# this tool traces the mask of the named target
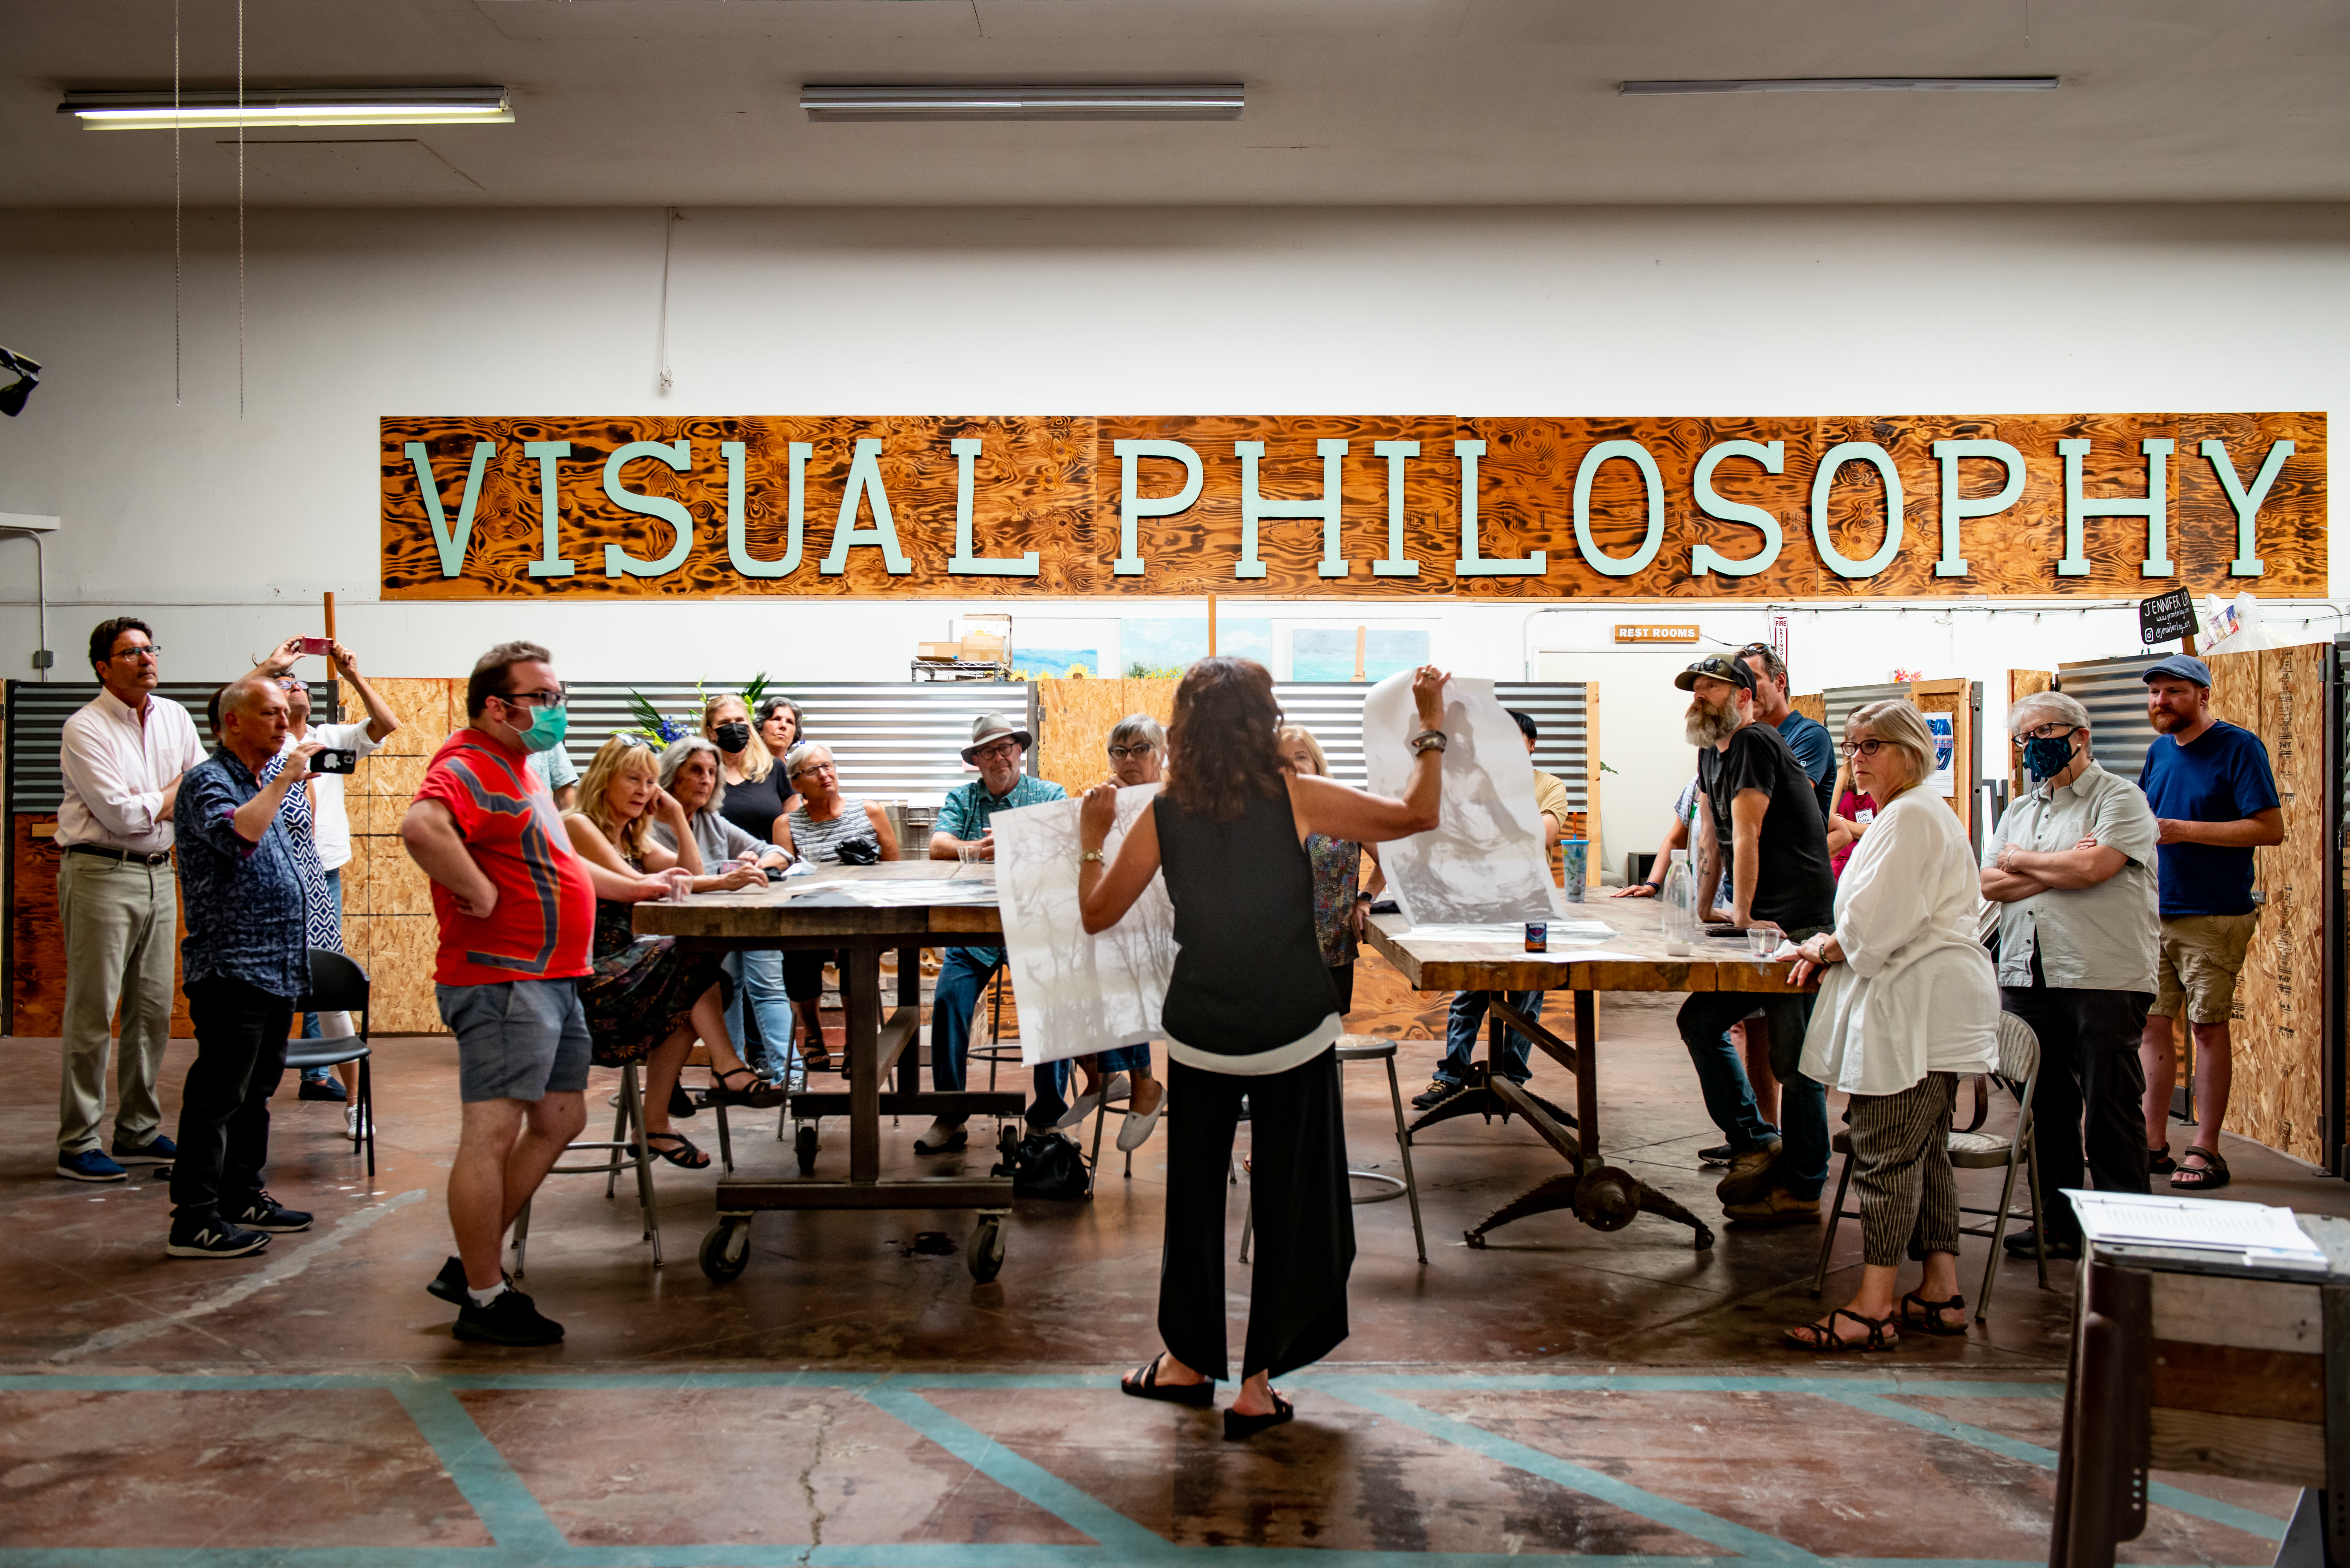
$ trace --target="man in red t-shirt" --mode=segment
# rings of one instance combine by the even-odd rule
[[[527,759],[561,742],[566,726],[565,693],[543,646],[509,641],[479,659],[468,683],[469,726],[450,737],[434,756],[400,829],[406,849],[430,877],[441,937],[435,975],[439,1010],[458,1042],[463,1123],[446,1199],[458,1250],[427,1290],[460,1307],[454,1337],[508,1345],[559,1342],[564,1331],[506,1282],[498,1261],[506,1230],[582,1126],[590,1038],[576,987],[589,973],[597,898],[631,903],[667,896],[671,879],[617,874],[575,855],[548,790]]]

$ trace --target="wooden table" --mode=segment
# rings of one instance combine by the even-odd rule
[[[881,1116],[902,1115],[1016,1116],[1027,1105],[1022,1092],[918,1092],[921,950],[925,947],[1002,945],[992,866],[916,860],[866,867],[832,867],[762,888],[695,895],[681,903],[642,903],[634,908],[634,929],[640,935],[673,935],[692,950],[840,950],[847,1088],[792,1095],[787,1114],[807,1123],[829,1115],[849,1117],[850,1137],[847,1179],[816,1179],[813,1174],[819,1147],[814,1125],[802,1125],[795,1144],[801,1179],[723,1177],[716,1189],[718,1223],[702,1242],[700,1263],[712,1279],[723,1282],[739,1275],[747,1262],[749,1222],[759,1210],[900,1209],[976,1209],[981,1218],[966,1256],[972,1274],[983,1281],[993,1278],[1004,1257],[1002,1226],[1013,1193],[1010,1177],[879,1179]],[[812,889],[816,884],[935,883],[951,879],[988,888],[983,902],[946,902],[913,887],[880,904],[847,905]],[[883,1017],[880,956],[897,950],[897,1005]],[[1007,1167],[1017,1137],[1007,1126],[1002,1145]],[[896,1089],[883,1092],[894,1070]]]
[[[1700,937],[1696,953],[1676,957],[1666,952],[1658,900],[1603,898],[1570,907],[1570,918],[1602,920],[1617,933],[1606,942],[1568,941],[1554,932],[1547,953],[1525,953],[1521,935],[1507,941],[1463,943],[1417,938],[1401,916],[1375,916],[1369,921],[1368,939],[1419,990],[1506,992],[1567,990],[1573,992],[1574,1039],[1572,1045],[1493,994],[1489,1054],[1499,1051],[1504,1025],[1519,1033],[1575,1075],[1575,1106],[1571,1115],[1492,1072],[1490,1061],[1472,1064],[1471,1080],[1461,1092],[1430,1109],[1409,1130],[1468,1114],[1521,1116],[1571,1167],[1566,1174],[1553,1178],[1497,1210],[1465,1235],[1474,1247],[1494,1228],[1533,1214],[1569,1208],[1585,1222],[1603,1231],[1621,1230],[1643,1210],[1690,1225],[1700,1251],[1712,1246],[1713,1231],[1679,1202],[1604,1161],[1596,996],[1602,992],[1741,992],[1762,997],[1810,990],[1786,984],[1787,964],[1752,959],[1742,934],[1733,939]]]
[[[2151,1251],[2087,1248],[2080,1267],[2049,1558],[2051,1568],[2113,1568],[2116,1542],[2137,1539],[2146,1524],[2150,1468],[2303,1486],[2304,1496],[2276,1558],[2278,1564],[2350,1563],[2350,1220],[2303,1215],[2299,1222],[2333,1260],[2333,1272],[2292,1280],[2251,1270],[2213,1272],[2208,1263],[2187,1265]]]

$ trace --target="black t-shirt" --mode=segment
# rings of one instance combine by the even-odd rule
[[[764,779],[727,784],[719,813],[724,819],[764,842],[773,842],[775,819],[782,814],[784,804],[778,790],[785,778],[782,762],[778,761],[769,771]]]
[[[1725,878],[1720,901],[1725,908],[1732,902],[1734,884],[1730,880],[1733,798],[1745,790],[1762,790],[1769,799],[1759,836],[1752,918],[1793,929],[1827,927],[1833,923],[1835,883],[1825,844],[1825,824],[1814,793],[1814,782],[1777,729],[1755,722],[1735,732],[1724,751],[1705,747],[1699,752],[1699,780],[1715,820]]]

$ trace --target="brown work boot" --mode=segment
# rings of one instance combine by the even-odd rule
[[[1728,1174],[1717,1184],[1716,1198],[1726,1206],[1755,1201],[1773,1184],[1773,1172],[1783,1152],[1783,1141],[1774,1138],[1758,1147],[1733,1155]]]
[[[1724,1213],[1731,1220],[1749,1226],[1772,1226],[1817,1223],[1822,1210],[1819,1198],[1797,1199],[1783,1187],[1773,1187],[1750,1201],[1724,1206]]]

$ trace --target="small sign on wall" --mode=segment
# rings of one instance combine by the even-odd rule
[[[2193,636],[2197,629],[2197,616],[2192,596],[2189,589],[2181,587],[2140,601],[2138,608],[2142,644],[2147,646]]]
[[[1700,629],[1694,625],[1617,624],[1614,628],[1614,641],[1618,644],[1696,644],[1700,639]]]

